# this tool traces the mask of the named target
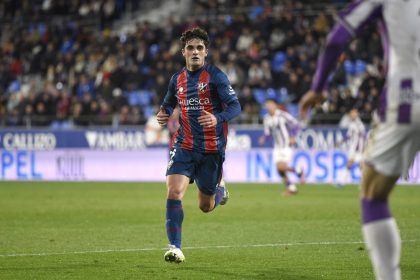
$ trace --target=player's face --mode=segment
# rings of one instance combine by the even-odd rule
[[[265,103],[265,105],[267,110],[270,115],[274,115],[275,112],[277,108],[277,104],[273,101],[270,100]]]
[[[199,39],[193,39],[189,41],[188,41],[185,46],[182,50],[182,53],[185,58],[186,62],[186,66],[188,70],[193,71],[197,70],[203,66],[205,62],[205,58],[206,58],[208,54],[208,50],[205,45],[203,41]]]
[[[358,116],[359,115],[357,110],[354,109],[350,111],[350,116],[352,120],[356,120]]]

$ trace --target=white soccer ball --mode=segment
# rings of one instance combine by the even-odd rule
[[[293,192],[297,192],[297,188],[296,185],[292,184],[291,183],[288,187],[288,191]]]

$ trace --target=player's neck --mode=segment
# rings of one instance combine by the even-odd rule
[[[199,66],[197,65],[186,65],[186,69],[191,72],[195,72],[203,68],[205,64],[204,62],[203,64]]]

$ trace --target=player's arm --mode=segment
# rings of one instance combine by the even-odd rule
[[[157,119],[158,123],[162,126],[166,125],[169,119],[169,117],[172,113],[177,103],[176,95],[176,91],[174,77],[173,75],[168,86],[168,90],[166,94],[163,102],[157,115]]]
[[[358,1],[350,5],[345,9],[339,13],[336,24],[327,36],[326,44],[321,50],[318,58],[316,71],[312,83],[311,88],[300,101],[300,110],[299,114],[302,119],[306,118],[307,111],[314,105],[324,100],[325,98],[322,94],[324,89],[326,86],[329,74],[334,67],[338,58],[353,38],[361,33],[365,25],[370,23],[377,18],[381,16],[382,10],[382,0],[366,0],[364,1]]]
[[[261,145],[265,144],[265,143],[270,135],[270,129],[268,125],[268,123],[266,119],[267,118],[264,118],[264,122],[263,123],[264,127],[264,131],[263,135],[260,136],[259,140],[259,144]]]
[[[286,112],[283,112],[283,114],[286,120],[286,124],[288,129],[289,135],[289,141],[291,145],[297,144],[296,143],[296,137],[300,129],[300,125],[297,119],[296,119],[290,114]]]
[[[215,114],[216,120],[217,118],[217,123],[223,122],[227,122],[239,115],[241,111],[241,107],[235,92],[230,83],[226,75],[222,72],[217,75],[217,90],[221,99],[222,99],[223,103],[227,106],[224,111]]]

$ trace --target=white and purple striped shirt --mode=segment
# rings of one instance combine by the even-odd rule
[[[379,99],[378,114],[382,122],[406,124],[420,124],[420,0],[358,0],[339,13],[337,23],[327,38],[327,42],[318,59],[318,65],[312,85],[312,89],[319,92],[325,87],[329,73],[332,69],[338,57],[354,36],[358,35],[366,24],[378,23],[382,38],[384,53],[384,67],[386,78],[386,83]]]
[[[366,137],[366,130],[364,125],[360,118],[355,119],[349,122],[348,128],[346,136],[346,141],[348,144],[349,150],[352,151],[362,152],[363,150]]]
[[[267,114],[264,119],[264,134],[267,138],[267,136],[272,135],[274,144],[274,148],[284,148],[289,147],[290,143],[289,142],[289,137],[295,137],[299,129],[299,123],[293,116],[288,113],[281,110],[276,110],[273,115]]]

